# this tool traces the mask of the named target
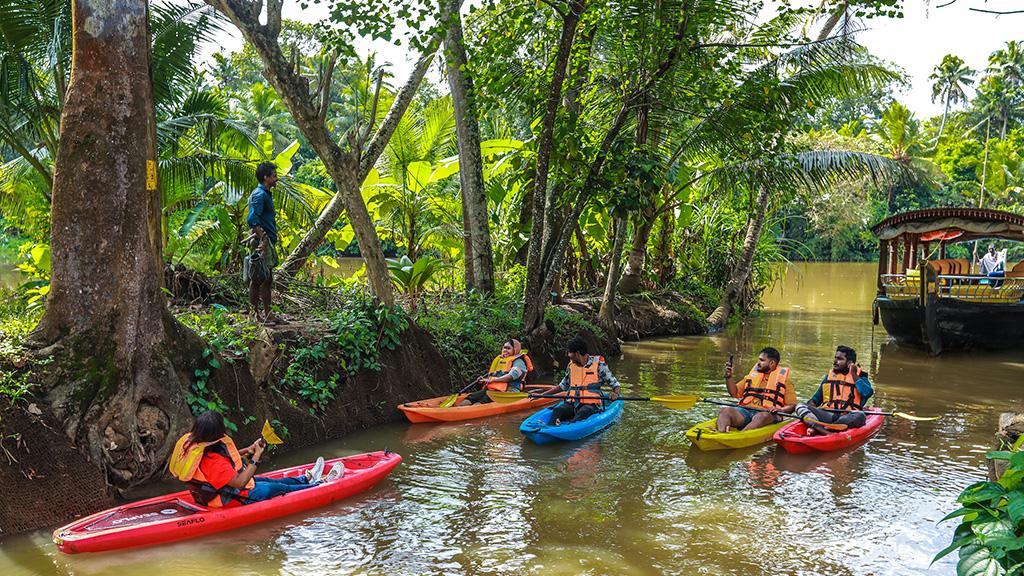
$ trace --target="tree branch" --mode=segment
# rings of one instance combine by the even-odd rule
[[[331,54],[326,62],[326,66],[321,75],[320,96],[318,118],[321,123],[326,121],[326,116],[330,102],[330,93],[333,73],[335,68],[338,57],[338,51],[334,50]]]
[[[371,170],[393,134],[398,124],[412,100],[433,58],[449,28],[446,23],[451,16],[458,13],[463,0],[450,0],[442,6],[442,10],[438,17],[438,22],[433,33],[425,44],[422,52],[407,81],[396,95],[393,103],[387,115],[367,147],[365,153],[359,160],[360,174],[365,175]]]
[[[382,70],[376,71],[377,79],[369,117],[369,122],[357,141],[357,145],[361,148],[369,138],[372,129],[375,123],[378,105],[379,105],[380,94],[384,75]]]

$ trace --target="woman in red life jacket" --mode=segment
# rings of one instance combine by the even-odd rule
[[[479,380],[483,386],[481,390],[470,394],[457,405],[462,406],[479,403],[488,403],[492,401],[487,394],[488,391],[510,392],[521,392],[528,373],[533,371],[533,365],[528,355],[523,352],[521,342],[513,338],[503,344],[500,355],[492,361],[489,373]]]
[[[263,440],[258,440],[245,448],[237,449],[231,438],[226,435],[226,429],[222,414],[208,410],[197,417],[190,432],[181,437],[174,448],[169,465],[172,475],[186,483],[195,501],[199,504],[211,507],[222,507],[261,501],[283,494],[313,487],[320,483],[341,477],[344,471],[341,465],[334,466],[328,475],[321,479],[324,463],[320,457],[312,469],[297,477],[271,478],[255,476],[264,448]],[[249,462],[245,463],[242,457],[249,457]]]
[[[575,422],[583,420],[603,409],[605,402],[616,400],[620,394],[620,384],[610,371],[603,357],[589,355],[586,342],[577,336],[566,344],[566,351],[569,362],[565,375],[559,385],[560,389],[566,392],[567,399],[553,409],[554,421],[556,426],[564,422]],[[611,387],[611,393],[605,397],[601,390],[602,384]]]
[[[780,354],[776,348],[766,347],[760,351],[757,362],[748,374],[736,383],[733,379],[733,367],[730,361],[726,364],[725,375],[725,382],[730,395],[738,399],[738,406],[721,408],[716,427],[719,432],[727,432],[731,429],[742,430],[749,430],[777,423],[782,420],[775,412],[792,413],[797,403],[795,389],[790,383],[790,368],[779,366]]]
[[[850,347],[839,345],[835,352],[832,370],[824,377],[817,391],[807,402],[796,408],[796,414],[806,420],[809,415],[821,422],[830,423],[845,424],[850,428],[862,427],[866,422],[866,415],[863,411],[874,391],[866,372],[860,369],[856,362],[857,358],[856,351]],[[827,434],[833,431],[808,422],[808,434]],[[839,410],[843,412],[832,412],[824,409]]]

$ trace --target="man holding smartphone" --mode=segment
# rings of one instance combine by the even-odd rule
[[[757,362],[750,371],[737,382],[733,378],[732,356],[725,366],[725,382],[730,395],[739,400],[737,407],[723,407],[719,414],[716,427],[719,432],[727,432],[731,430],[749,430],[780,422],[782,417],[776,415],[777,412],[792,413],[797,404],[795,389],[789,384],[790,368],[778,366],[781,359],[779,351],[771,347],[765,347],[759,353]]]

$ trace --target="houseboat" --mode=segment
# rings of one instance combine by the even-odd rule
[[[974,254],[983,253],[987,245],[1024,242],[1024,216],[1002,211],[968,208],[933,208],[897,214],[872,227],[872,231],[879,240],[878,289],[873,308],[873,323],[881,322],[887,332],[897,343],[922,347],[937,355],[947,351],[976,349],[989,350],[1024,347],[1024,262],[1003,262],[1004,276],[980,275]],[[955,251],[968,258],[947,258],[947,248],[961,243],[975,243]]]

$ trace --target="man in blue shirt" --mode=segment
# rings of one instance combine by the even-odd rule
[[[811,419],[826,423],[844,424],[851,428],[863,427],[866,421],[866,416],[863,410],[874,392],[866,372],[862,371],[856,363],[857,356],[855,349],[841,345],[836,348],[832,370],[823,379],[817,391],[807,402],[796,407],[795,413],[808,424],[808,434],[827,434],[834,431],[814,424]]]
[[[258,185],[250,196],[247,222],[258,245],[257,252],[262,259],[267,273],[253,278],[260,278],[262,282],[250,281],[250,302],[256,315],[260,318],[260,304],[262,300],[263,313],[262,319],[270,324],[277,321],[271,315],[271,297],[273,281],[272,271],[278,262],[275,246],[278,239],[274,208],[271,191],[278,181],[276,166],[270,162],[263,162],[256,168],[256,175]]]

